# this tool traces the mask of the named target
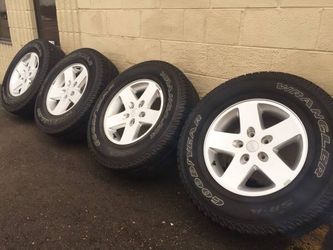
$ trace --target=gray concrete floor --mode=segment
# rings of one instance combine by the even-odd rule
[[[120,176],[94,162],[87,149],[85,143],[78,144],[61,141],[41,133],[34,125],[33,121],[24,120],[6,113],[0,107],[0,249],[167,249],[329,249],[333,244],[333,237],[328,227],[324,226],[298,240],[290,240],[279,237],[252,237],[231,232],[216,225],[196,210],[187,197],[176,174],[157,180],[135,180]]]

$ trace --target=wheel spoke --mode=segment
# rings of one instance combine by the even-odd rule
[[[147,87],[142,95],[139,100],[139,102],[144,101],[144,107],[149,108],[150,108],[156,99],[159,91],[157,87],[154,83],[149,83]]]
[[[19,81],[16,85],[15,87],[14,85],[13,91],[17,92],[21,89],[23,85],[23,81]]]
[[[26,70],[26,67],[23,62],[20,62],[16,67],[16,69],[15,69],[19,74],[21,77],[23,75],[25,70]]]
[[[232,160],[228,167],[221,177],[221,182],[222,182],[227,186],[235,190],[239,189],[240,186],[245,183],[252,174],[254,170],[253,171],[253,167],[250,163],[250,162],[245,165],[240,164],[240,159],[237,154]]]
[[[106,118],[106,122],[105,126],[110,129],[118,129],[124,127],[126,125],[126,121],[125,118],[126,112],[123,112],[116,114]]]
[[[225,132],[211,131],[207,137],[206,138],[206,142],[205,142],[208,147],[213,149],[219,152],[229,153],[233,154],[235,153],[237,149],[233,146],[233,142],[238,139],[237,138],[238,134],[228,133]]]
[[[67,69],[64,72],[64,79],[66,84],[69,85],[70,82],[71,84],[74,80],[74,73],[72,68],[71,67]]]
[[[13,90],[15,90],[22,86],[24,84],[24,80],[20,78],[18,78],[15,82],[14,80],[11,86]]]
[[[20,89],[20,93],[23,93],[29,88],[31,81],[29,80],[22,82],[22,87]]]
[[[85,70],[82,70],[79,74],[75,79],[74,82],[75,80],[76,86],[79,90],[80,89],[86,84],[87,74]]]
[[[271,127],[264,130],[264,134],[271,135],[273,138],[271,146],[275,147],[288,142],[295,137],[300,134],[300,131],[298,126],[294,120],[295,119],[288,118]]]
[[[159,118],[160,112],[160,111],[149,109],[143,109],[144,116],[140,117],[139,116],[139,121],[144,124],[152,124],[152,125],[156,123],[157,119]]]
[[[138,134],[140,130],[140,125],[137,123],[136,123],[131,126],[129,125],[131,124],[127,123],[124,130],[122,137],[120,141],[123,143],[126,143],[131,142],[138,137]]]
[[[82,94],[78,91],[73,91],[73,93],[71,93],[71,95],[67,98],[69,98],[72,103],[73,101],[73,104],[77,104],[81,98],[82,96]]]
[[[64,98],[62,99],[61,99],[54,109],[53,112],[57,114],[65,112],[71,103],[71,102],[68,98]]]
[[[29,80],[33,81],[37,73],[37,70],[34,70],[30,73],[32,74],[28,77],[29,79]]]
[[[260,113],[258,109],[258,103],[256,102],[246,102],[244,103],[239,105],[238,108],[238,112],[240,123],[240,127],[241,133],[245,134],[247,130],[250,126],[256,129],[262,129],[262,118]]]
[[[129,88],[122,89],[124,90],[119,94],[120,98],[126,109],[129,109],[131,105],[131,103],[135,104],[136,103],[138,99],[137,98],[133,92],[131,87],[127,87]]]
[[[50,91],[49,97],[53,100],[59,100],[63,97],[64,93],[64,89],[62,88],[60,88],[55,85],[53,85],[52,91]]]
[[[292,171],[289,167],[289,166],[284,163],[276,153],[272,152],[272,153],[268,155],[269,159],[267,162],[263,162],[259,164],[259,168],[275,185],[282,186],[286,186],[294,177],[293,169]]]
[[[29,59],[28,60],[28,67],[30,67],[30,70],[36,68],[37,64],[36,66],[36,61],[34,56],[31,54]]]

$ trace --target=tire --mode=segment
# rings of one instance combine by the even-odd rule
[[[11,113],[28,117],[33,117],[35,100],[39,90],[46,76],[53,66],[64,57],[64,53],[58,48],[45,40],[39,39],[30,42],[23,47],[16,55],[10,64],[5,74],[3,81],[1,98],[3,106],[7,111]],[[20,76],[22,81],[23,82],[17,84],[18,80],[13,79]],[[25,66],[28,59],[32,64]],[[16,70],[16,66],[21,67],[20,71]],[[24,73],[24,76],[20,75]],[[11,89],[13,85],[13,91]]]
[[[178,152],[178,163],[181,179],[193,202],[206,216],[223,226],[242,233],[255,234],[282,234],[292,236],[298,236],[328,221],[332,213],[333,187],[332,143],[333,118],[333,103],[331,97],[321,89],[305,79],[289,74],[273,72],[263,72],[241,76],[226,82],[215,89],[202,99],[188,119],[182,132]],[[260,158],[266,153],[266,158]],[[260,117],[261,121],[253,118]]]
[[[87,125],[92,108],[99,95],[105,87],[112,79],[118,75],[118,71],[114,65],[104,56],[95,50],[85,48],[74,51],[68,55],[56,65],[48,75],[37,98],[35,108],[35,120],[39,128],[44,132],[51,135],[69,138],[70,139],[79,139],[86,138]]]
[[[166,168],[167,163],[175,159],[176,147],[181,128],[187,116],[190,111],[198,101],[198,96],[194,88],[190,82],[180,70],[168,63],[159,61],[149,61],[135,65],[124,72],[114,79],[101,95],[96,104],[91,115],[88,130],[88,142],[90,150],[99,163],[109,168],[120,171],[124,171],[136,176],[154,176],[163,172]],[[115,107],[114,114],[124,113],[127,117],[114,127],[114,130],[104,129],[104,119],[108,110],[112,110]],[[137,133],[131,134],[125,131],[126,124],[129,129],[131,121],[136,129]],[[141,112],[146,112],[144,117],[151,118],[149,125],[144,125],[147,120],[140,120],[140,116]],[[124,100],[129,102],[124,104],[121,98],[122,93],[126,93]],[[147,95],[149,86],[152,93],[151,98]],[[149,112],[159,113],[159,115],[151,116]],[[142,98],[139,96],[141,90]],[[129,90],[133,92],[124,92],[123,92]]]

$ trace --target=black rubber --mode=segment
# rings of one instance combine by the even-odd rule
[[[166,169],[167,163],[175,159],[177,143],[181,128],[187,116],[198,100],[198,95],[191,83],[181,71],[172,65],[165,62],[157,61],[150,61],[141,63],[130,68],[114,79],[101,95],[96,104],[91,115],[88,130],[88,142],[91,152],[99,163],[109,168],[140,176],[155,175]],[[118,93],[121,88],[138,79],[150,79],[158,83],[163,91],[166,105],[158,122],[152,130],[144,137],[138,141],[128,145],[118,145],[111,142],[104,133],[103,124],[104,115],[108,106],[114,95]]]
[[[15,56],[8,68],[3,79],[1,99],[3,107],[9,112],[26,117],[33,117],[34,108],[36,97],[41,86],[48,73],[54,66],[58,62],[63,58],[65,54],[62,50],[45,40],[40,39],[36,39],[26,44]],[[31,85],[25,93],[20,96],[16,97],[11,95],[9,91],[9,84],[10,78],[15,67],[24,55],[31,52],[35,52],[39,57],[39,67],[35,78]]]
[[[107,58],[97,51],[92,49],[84,48],[72,52],[57,64],[48,75],[37,98],[35,108],[35,120],[38,127],[44,132],[48,134],[73,139],[86,139],[86,131],[90,113],[99,95],[109,82],[118,75],[118,70]],[[88,82],[84,94],[76,105],[66,113],[62,115],[56,116],[49,113],[46,107],[46,99],[48,91],[57,75],[65,68],[74,63],[80,63],[85,65],[88,71]]]
[[[242,233],[255,234],[282,234],[294,237],[310,231],[320,225],[328,222],[332,214],[333,188],[333,167],[332,156],[333,150],[332,141],[333,119],[333,102],[330,96],[317,86],[302,78],[289,74],[274,72],[262,72],[241,76],[226,82],[215,89],[202,99],[190,116],[185,124],[179,144],[178,153],[178,164],[181,178],[188,193],[194,203],[204,214],[223,226]],[[282,190],[269,195],[258,197],[247,197],[234,194],[220,186],[210,175],[204,162],[203,151],[203,142],[208,128],[217,115],[228,107],[240,101],[254,98],[262,98],[274,100],[285,105],[294,111],[301,119],[308,134],[309,146],[309,152],[303,168],[297,178]]]

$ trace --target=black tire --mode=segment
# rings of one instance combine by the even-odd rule
[[[181,178],[188,193],[195,205],[207,216],[224,227],[243,233],[254,234],[273,234],[278,233],[286,235],[296,236],[309,231],[322,224],[327,222],[332,213],[333,187],[333,158],[328,156],[333,152],[332,142],[333,120],[333,103],[331,97],[316,85],[302,78],[289,74],[273,72],[261,72],[238,77],[221,85],[205,96],[192,113],[185,124],[179,144],[178,155],[178,164]],[[224,188],[215,181],[210,174],[205,163],[203,153],[203,141],[210,125],[215,117],[227,108],[240,101],[253,98],[262,98],[274,100],[285,105],[299,116],[307,132],[309,144],[309,150],[303,167],[297,178],[281,190],[265,196],[253,197],[239,195]]]
[[[109,168],[130,173],[136,176],[153,176],[163,170],[170,160],[175,159],[177,143],[181,128],[187,116],[190,111],[198,101],[198,95],[191,83],[180,70],[168,63],[159,61],[149,61],[141,63],[130,68],[114,79],[101,95],[96,104],[91,115],[88,130],[88,142],[90,150],[99,163]],[[113,97],[124,87],[130,83],[139,79],[150,79],[156,82],[162,89],[166,104],[156,124],[149,133],[139,140],[127,145],[118,145],[110,141],[105,134],[103,126],[103,121],[106,110]]]
[[[54,65],[64,57],[65,53],[58,48],[47,41],[41,39],[37,39],[30,42],[23,47],[16,55],[10,64],[5,74],[3,81],[1,98],[3,107],[9,112],[27,117],[33,117],[34,107],[36,97],[41,86],[45,78]],[[9,82],[12,74],[15,67],[22,58],[27,54],[35,51],[39,58],[39,67],[36,75],[29,88],[22,95],[18,96],[14,96],[10,94],[9,87]]]
[[[86,131],[90,113],[96,100],[104,88],[112,79],[118,75],[118,70],[107,58],[97,51],[92,49],[84,48],[72,52],[57,64],[48,75],[42,88],[37,97],[35,108],[35,120],[39,128],[44,132],[48,134],[73,139],[79,139],[86,138]],[[67,67],[76,63],[82,64],[86,67],[88,74],[88,81],[84,93],[75,106],[62,115],[52,115],[48,110],[46,104],[46,100],[48,92],[53,82],[60,73]]]

